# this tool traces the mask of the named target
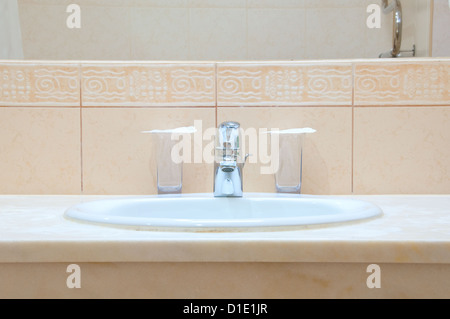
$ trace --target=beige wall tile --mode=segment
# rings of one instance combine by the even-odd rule
[[[249,8],[247,13],[248,21],[248,53],[247,60],[296,59],[306,58],[306,50],[307,44],[305,35],[306,19],[304,9],[288,8],[281,9],[271,8]]]
[[[91,60],[131,60],[131,27],[130,8],[127,5],[123,6],[84,6],[81,10],[81,28],[77,30],[69,29],[70,35],[79,30],[78,40],[77,37],[70,42],[66,40],[62,45],[68,46],[74,50],[79,50],[79,55],[74,59]],[[61,51],[60,59],[67,59]]]
[[[250,8],[301,8],[305,7],[305,0],[247,0],[247,6]]]
[[[432,5],[435,1],[423,0],[416,0],[416,9],[413,15],[411,15],[415,18],[410,20],[414,21],[414,35],[413,33],[414,41],[412,44],[408,44],[407,42],[403,44],[403,39],[402,42],[402,50],[411,50],[414,43],[416,47],[416,56],[421,57],[427,57],[431,56],[431,48],[433,28],[432,13]],[[408,26],[404,24],[403,28],[408,28]],[[406,3],[410,3],[410,1],[406,1]],[[448,6],[448,0],[447,1]]]
[[[432,56],[437,57],[450,57],[450,32],[448,31],[450,28],[450,11],[448,1],[444,0],[434,0],[434,8],[432,26],[433,30],[432,37]]]
[[[246,108],[220,107],[217,114],[218,123],[230,120],[239,122],[244,130],[251,128],[278,128],[283,129],[299,127],[310,127],[316,129],[316,133],[305,136],[303,154],[303,178],[302,193],[309,194],[351,194],[352,164],[352,111],[350,107],[285,107],[281,108],[271,107]],[[274,176],[261,174],[261,164],[258,157],[258,163],[247,163],[244,169],[244,192],[275,192]]]
[[[373,107],[355,108],[354,123],[354,193],[361,194],[450,194],[450,107],[427,107],[393,107],[389,108]]]
[[[30,108],[8,107],[0,109],[0,194],[80,194],[81,190],[80,127],[80,108],[44,108],[36,107]]]
[[[364,43],[366,24],[366,17],[365,10],[359,7],[343,8],[328,8],[311,8],[306,11],[306,58],[311,59],[336,59],[359,58],[364,56]]]
[[[247,56],[247,41],[246,37],[247,27],[246,8],[190,8],[189,13],[189,46],[189,60],[245,60]]]
[[[183,8],[133,7],[131,11],[131,59],[136,60],[179,60],[184,61],[189,59],[188,54],[189,50],[188,35],[188,8]]]
[[[194,120],[202,120],[203,129],[215,126],[215,108],[88,108],[82,110],[83,136],[83,190],[85,194],[156,194],[156,158],[154,152],[154,138],[149,134],[144,134],[140,131],[156,129],[166,129],[194,125]],[[212,179],[213,169],[212,165],[203,163],[197,164],[184,164],[183,175],[183,193],[202,192],[212,192]]]
[[[332,0],[319,0],[321,1],[313,0],[304,0],[305,4],[306,7],[313,8],[342,8],[355,7],[363,5],[364,1],[365,0],[338,0],[340,1]]]
[[[194,8],[245,8],[247,4],[247,0],[187,0],[189,7]]]
[[[450,84],[449,80],[450,68],[450,60],[445,60],[429,62],[426,61],[414,62],[406,60],[400,61],[396,60],[388,62],[356,63],[355,66],[354,101],[355,105],[445,105],[450,104]]]
[[[30,62],[18,63],[5,62],[0,64],[0,106],[26,106],[30,105],[53,106],[80,106],[79,67],[76,63],[47,64],[29,63]]]
[[[210,63],[196,64],[145,63],[139,64],[118,64],[83,64],[81,77],[82,93],[82,106],[89,106],[207,106],[215,106],[215,87],[214,64]]]
[[[143,7],[175,7],[179,8],[183,7],[187,7],[188,5],[189,0],[121,0],[124,1],[129,5]],[[85,0],[88,1],[92,1],[90,0]],[[107,0],[102,0],[105,1],[109,1]],[[118,1],[120,0],[115,0]]]
[[[352,66],[348,63],[300,63],[292,62],[290,63],[243,63],[239,64],[227,63],[218,63],[217,69],[218,85],[217,92],[218,106],[283,105],[352,105]]]
[[[139,6],[168,7],[186,7],[189,0],[77,0],[76,3],[82,6]],[[68,5],[74,3],[74,0],[19,0],[19,3],[24,4],[56,5]],[[236,0],[241,1],[243,0]]]
[[[81,9],[80,15],[81,23],[81,28],[67,28],[66,21],[70,14],[66,12],[67,4],[59,3],[55,5],[19,3],[19,11],[25,59],[56,60],[130,60],[130,50],[131,46],[130,39],[130,18],[128,6],[106,5],[87,5],[80,3]]]
[[[102,6],[106,5],[111,6],[121,6],[126,5],[132,2],[129,0],[77,0],[76,3],[81,6]],[[21,4],[28,4],[49,5],[63,5],[67,6],[75,2],[72,0],[19,0],[18,2]],[[152,1],[150,0],[144,0],[147,1]],[[139,1],[135,0],[133,1]]]

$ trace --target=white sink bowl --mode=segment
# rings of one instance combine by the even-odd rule
[[[65,213],[65,217],[77,221],[101,224],[107,226],[124,227],[139,230],[203,231],[253,231],[278,230],[319,226],[336,226],[342,223],[354,222],[381,216],[382,212],[380,208],[371,203],[359,200],[338,197],[282,194],[247,193],[241,198],[216,198],[211,194],[160,195],[144,197],[132,197],[97,200],[81,203],[69,208]]]

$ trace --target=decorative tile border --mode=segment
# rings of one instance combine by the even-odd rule
[[[250,106],[353,105],[357,106],[372,105],[388,106],[403,105],[450,105],[450,59],[410,59],[329,61],[277,62],[172,62],[93,62],[79,63],[44,61],[0,61],[0,106],[60,106],[77,107],[81,105],[89,107],[115,106],[138,107],[155,106]]]
[[[205,106],[215,106],[215,68],[213,63],[207,64],[168,64],[150,63],[148,64],[94,64],[88,65],[82,64],[81,78],[82,92],[82,106]]]
[[[258,106],[285,105],[289,106],[302,105],[352,105],[352,63],[341,63],[331,64],[327,63],[313,64],[292,62],[280,64],[264,63],[246,63],[240,64],[218,63],[217,72],[217,90],[218,106]]]
[[[354,105],[450,105],[450,61],[436,62],[405,62],[397,60],[397,63],[389,62],[355,63]]]
[[[0,62],[0,106],[80,106],[79,68],[79,64],[27,63],[18,63]]]

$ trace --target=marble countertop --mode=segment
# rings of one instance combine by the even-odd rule
[[[450,263],[450,195],[401,195],[345,196],[369,201],[379,206],[385,214],[381,217],[357,223],[307,229],[279,231],[204,233],[187,232],[139,231],[77,222],[65,219],[63,215],[67,208],[82,201],[109,198],[113,196],[2,195],[0,199],[0,262],[352,262],[375,263]]]

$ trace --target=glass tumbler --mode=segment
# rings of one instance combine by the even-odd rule
[[[304,134],[284,134],[280,133],[275,135],[279,137],[278,169],[275,173],[275,185],[277,193],[296,193],[300,194],[302,181],[302,156],[303,138]]]
[[[182,190],[182,178],[183,162],[175,160],[172,155],[172,151],[178,142],[178,141],[171,139],[172,134],[163,132],[154,134],[155,140],[155,149],[157,169],[157,188],[158,194],[179,194]]]

